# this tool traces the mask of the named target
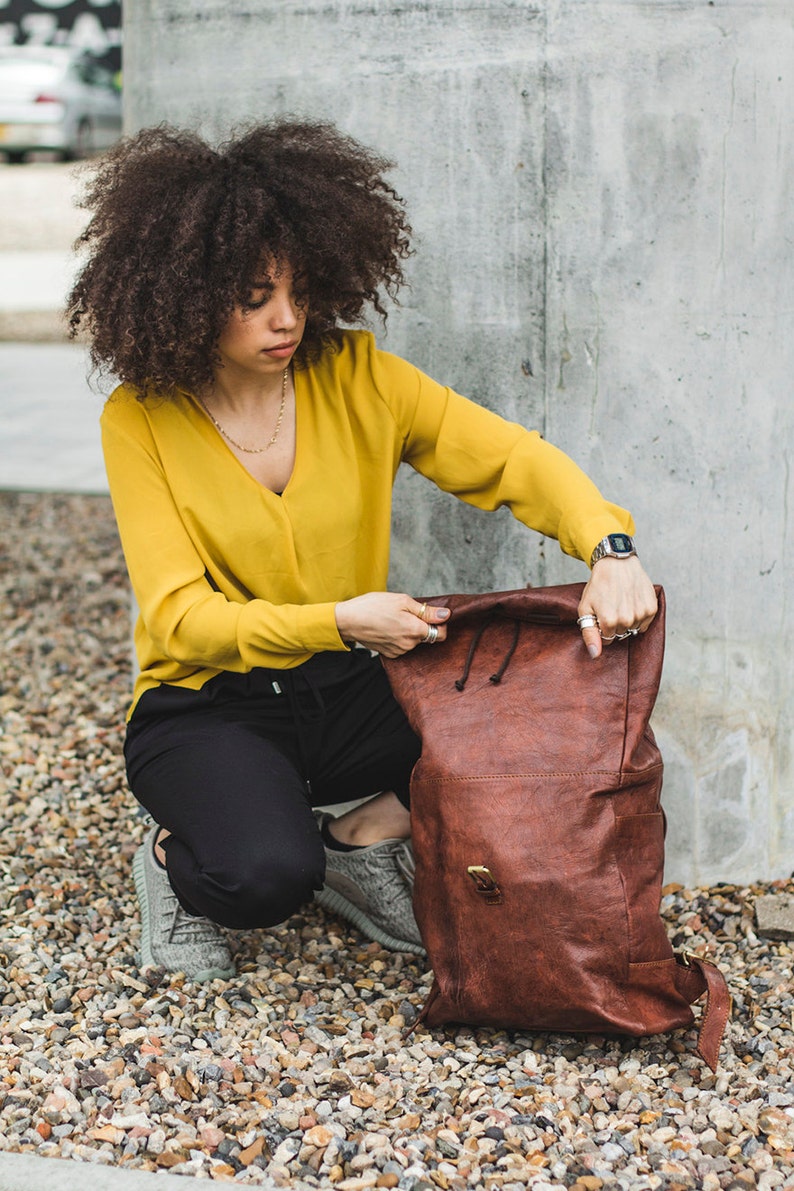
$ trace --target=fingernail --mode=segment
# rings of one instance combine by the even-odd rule
[[[437,609],[437,619],[447,619],[450,614],[450,610],[442,608],[443,609]]]
[[[589,644],[587,647],[587,651],[591,658],[595,659],[599,654],[598,646],[594,644]]]

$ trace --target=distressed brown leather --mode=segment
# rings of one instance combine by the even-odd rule
[[[582,584],[477,595],[456,595],[427,601],[452,608],[447,641],[384,662],[394,693],[424,743],[411,782],[413,843],[416,858],[415,913],[436,978],[422,1014],[428,1026],[454,1022],[540,1030],[651,1035],[692,1025],[691,1002],[709,991],[699,1050],[714,1068],[730,1004],[724,980],[716,967],[674,955],[659,913],[664,861],[664,820],[660,804],[663,763],[649,723],[660,681],[664,648],[664,593],[659,589],[660,610],[648,633],[608,646],[596,662],[587,657],[576,622]]]

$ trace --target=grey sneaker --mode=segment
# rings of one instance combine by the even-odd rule
[[[234,976],[235,970],[229,949],[218,926],[206,918],[189,915],[181,906],[172,889],[167,873],[155,860],[152,847],[159,829],[156,825],[148,834],[133,858],[133,875],[141,911],[142,929],[141,937],[142,967],[151,966],[163,967],[170,972],[182,971],[192,981],[203,982],[218,978],[229,979]]]
[[[315,894],[315,900],[324,908],[350,921],[369,938],[393,950],[423,955],[425,951],[412,909],[412,892],[415,866],[410,841],[402,839],[389,839],[349,852],[326,848],[326,874],[323,889]],[[323,814],[318,816],[318,823],[333,819],[333,815]]]

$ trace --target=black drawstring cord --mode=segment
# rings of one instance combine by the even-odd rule
[[[517,620],[513,620],[513,638],[510,647],[497,672],[490,676],[489,681],[494,684],[499,684],[515,652],[518,643],[520,631],[520,622]]]
[[[463,691],[469,676],[474,655],[481,638],[485,630],[493,620],[493,613],[488,618],[484,620],[474,634],[470,645],[463,672],[460,678],[456,680],[454,684],[457,690]]]
[[[468,680],[475,652],[485,631],[496,619],[496,613],[491,613],[481,624],[472,638],[461,677],[454,682],[455,688],[459,691],[463,691]],[[496,684],[500,683],[513,656],[517,647],[520,631],[520,621],[513,619],[513,636],[511,644],[498,670],[488,678],[490,682]]]
[[[306,736],[307,730],[323,722],[326,712],[325,704],[321,692],[312,677],[299,666],[294,669],[285,670],[282,675],[278,694],[283,690],[286,694],[295,726],[300,760],[303,768],[306,787],[311,797],[311,784],[308,774],[312,771],[311,758]],[[312,697],[315,706],[313,711],[303,709],[296,687],[296,680],[300,678]]]

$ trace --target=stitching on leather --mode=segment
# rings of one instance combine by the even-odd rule
[[[440,777],[421,777],[422,784],[445,784],[450,783],[467,784],[471,782],[490,781],[498,779],[513,778],[551,779],[562,777],[580,777],[603,776],[614,779],[619,776],[619,771],[607,770],[592,770],[588,769],[576,771],[560,771],[528,772],[520,771],[473,775],[460,777],[448,775]],[[662,765],[656,765],[645,770],[637,776],[643,779],[663,769]]]

